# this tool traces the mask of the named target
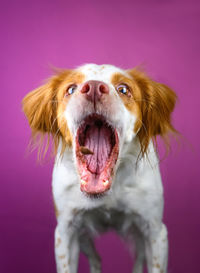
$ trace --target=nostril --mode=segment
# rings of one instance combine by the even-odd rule
[[[82,93],[88,93],[90,90],[90,85],[89,84],[85,84],[81,90]]]
[[[103,82],[94,80],[89,80],[91,81],[85,82],[80,91],[84,96],[86,99],[95,103],[105,94],[109,94],[109,88],[107,84]]]
[[[109,93],[109,90],[107,86],[103,84],[102,83],[99,87],[100,92],[103,93]]]

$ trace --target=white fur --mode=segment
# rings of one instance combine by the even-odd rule
[[[133,130],[137,117],[132,114],[128,111],[111,83],[111,78],[114,72],[119,72],[128,76],[125,71],[109,65],[100,66],[92,64],[89,64],[76,69],[85,75],[85,81],[92,80],[97,80],[105,82],[109,87],[109,94],[107,100],[102,104],[97,104],[97,112],[105,116],[108,121],[118,131],[120,150],[116,170],[115,178],[109,191],[104,197],[92,199],[84,195],[80,190],[80,183],[76,168],[76,160],[74,154],[74,149],[66,149],[63,157],[59,157],[59,150],[55,162],[53,174],[53,194],[55,203],[59,214],[57,218],[58,224],[55,233],[55,247],[57,267],[57,273],[75,273],[77,270],[79,251],[81,250],[88,256],[91,272],[96,273],[101,273],[100,260],[93,243],[93,237],[99,233],[104,232],[110,229],[114,229],[122,236],[131,240],[135,239],[137,257],[133,273],[142,273],[144,260],[147,260],[148,273],[165,273],[167,265],[167,230],[162,222],[163,206],[163,192],[157,157],[151,142],[148,149],[148,159],[144,157],[138,161],[138,157],[140,150],[140,146],[136,135]],[[82,85],[80,85],[72,96],[67,106],[64,114],[73,137],[75,138],[77,129],[84,117],[93,112],[92,105],[87,102],[79,92]]]

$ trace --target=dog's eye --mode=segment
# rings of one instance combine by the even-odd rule
[[[129,91],[129,87],[128,89],[127,85],[123,84],[119,84],[121,85],[117,86],[117,88],[116,88],[118,92],[119,92],[125,95],[128,95]]]
[[[67,90],[66,95],[70,95],[74,93],[77,87],[76,85],[71,85]]]

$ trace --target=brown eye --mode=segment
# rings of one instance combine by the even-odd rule
[[[130,95],[130,91],[127,85],[125,84],[121,84],[117,86],[116,90],[121,93],[125,95],[131,96]]]
[[[77,85],[73,84],[75,85],[71,85],[67,90],[67,91],[66,95],[70,95],[74,93],[77,87]]]

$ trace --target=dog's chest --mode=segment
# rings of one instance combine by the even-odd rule
[[[93,235],[97,235],[97,234],[106,232],[110,230],[114,230],[120,234],[123,235],[127,235],[130,233],[132,233],[141,219],[135,214],[128,214],[123,211],[121,211],[114,209],[108,209],[104,207],[89,210],[81,213],[74,218],[74,222],[75,226],[78,226],[78,229],[80,234],[89,233]]]

